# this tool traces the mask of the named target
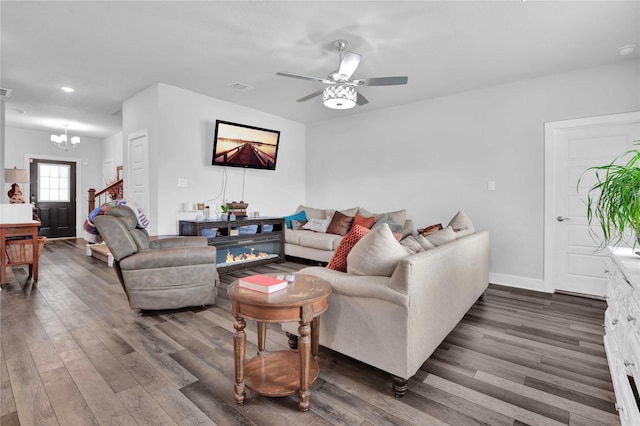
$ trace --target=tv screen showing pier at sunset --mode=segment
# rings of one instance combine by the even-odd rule
[[[273,130],[217,120],[215,130],[212,165],[217,165],[260,169],[275,170],[278,150],[280,131]]]

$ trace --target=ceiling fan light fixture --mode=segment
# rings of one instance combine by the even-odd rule
[[[323,94],[323,102],[326,107],[333,109],[349,109],[356,106],[357,96],[357,92],[353,87],[339,84],[335,84],[324,89]]]

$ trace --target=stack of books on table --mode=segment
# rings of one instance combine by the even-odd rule
[[[287,287],[287,281],[263,275],[254,275],[238,279],[240,287],[268,294],[288,288]]]

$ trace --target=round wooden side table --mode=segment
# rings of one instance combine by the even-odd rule
[[[231,301],[231,312],[235,319],[234,326],[234,361],[235,373],[234,398],[239,405],[245,401],[245,386],[258,394],[265,396],[286,396],[299,392],[299,411],[308,411],[311,392],[309,388],[318,376],[319,370],[317,359],[318,349],[319,317],[327,309],[327,300],[332,290],[330,284],[323,279],[307,275],[296,275],[295,282],[288,285],[287,289],[267,294],[240,287],[238,280],[231,284],[227,291]],[[299,332],[298,353],[292,350],[271,352],[265,352],[266,334],[266,323],[292,322],[299,321]],[[257,356],[245,362],[246,342],[245,319],[256,320],[258,335],[258,352]]]

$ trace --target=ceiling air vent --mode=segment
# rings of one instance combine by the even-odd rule
[[[0,99],[6,99],[10,97],[12,93],[12,89],[2,88],[0,86]]]
[[[240,91],[249,91],[255,88],[253,88],[253,87],[243,83],[240,82],[230,83],[229,87],[231,87]]]

